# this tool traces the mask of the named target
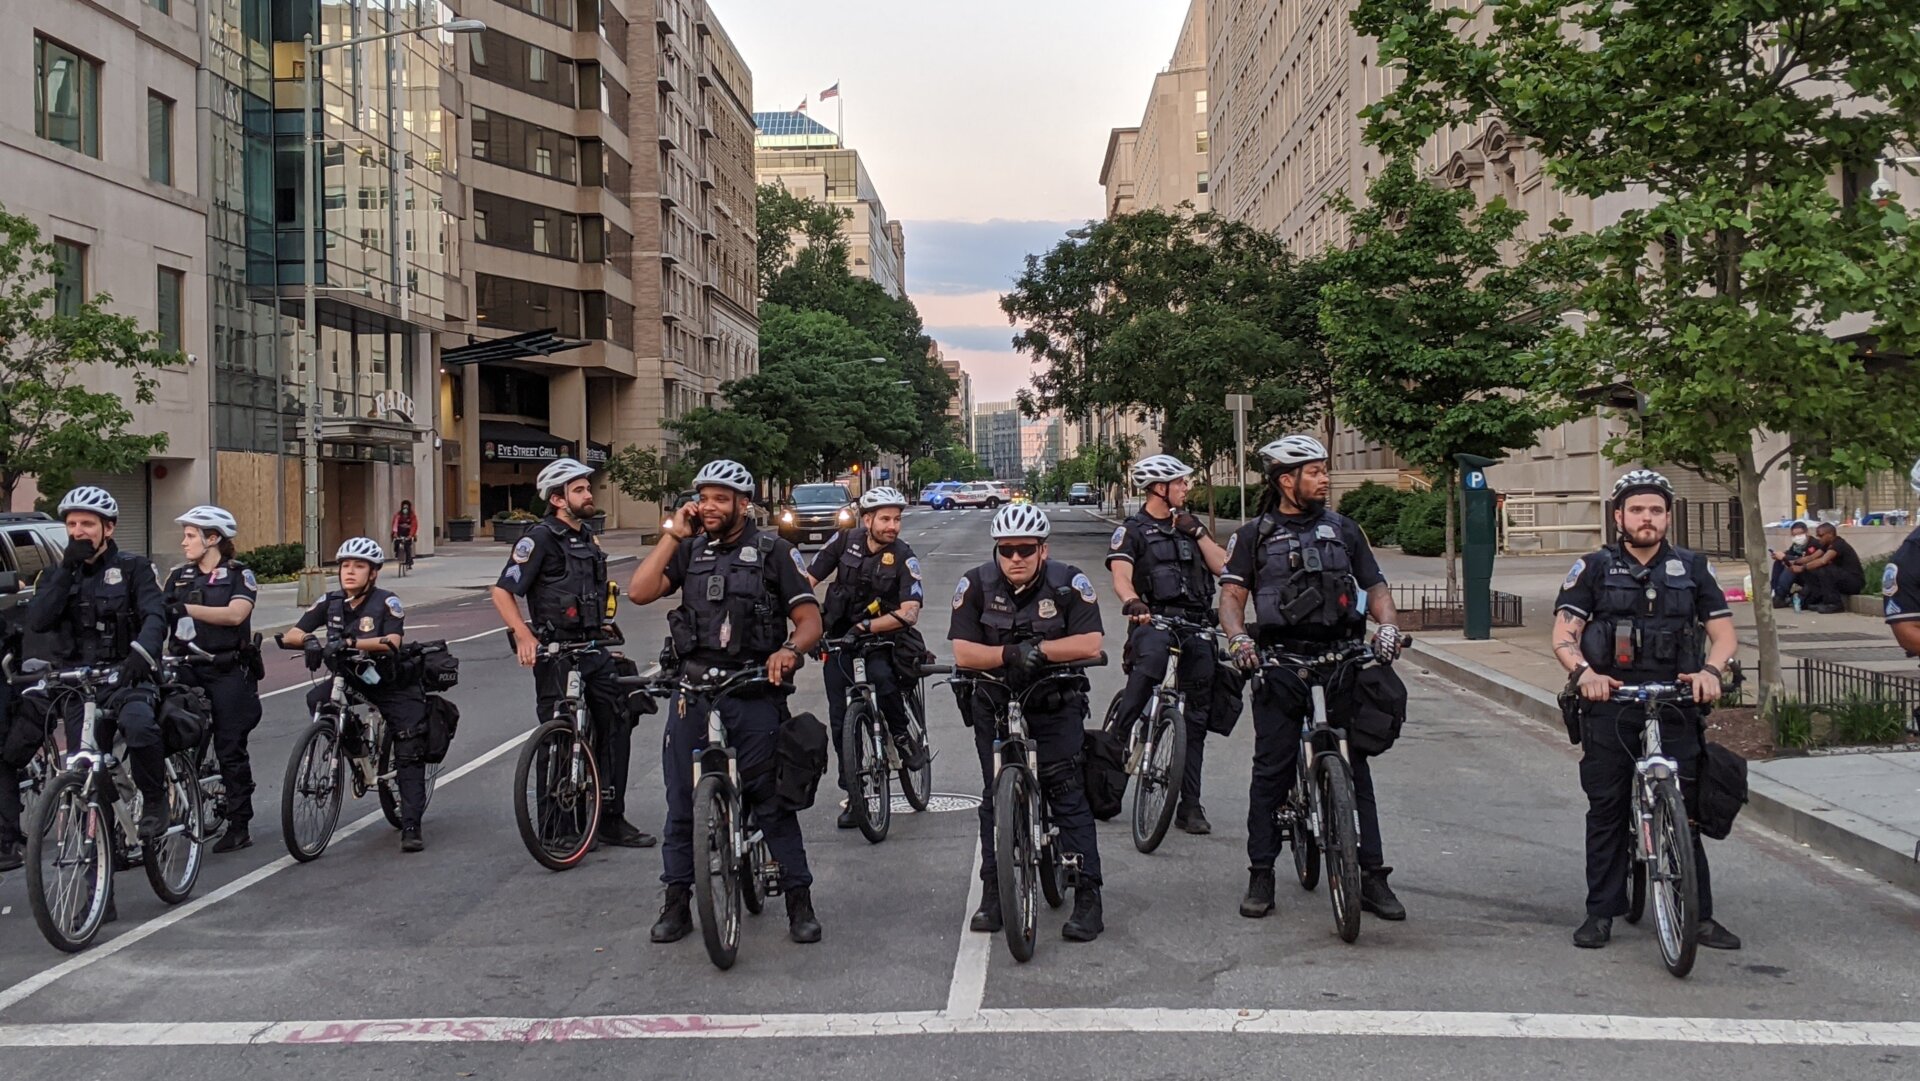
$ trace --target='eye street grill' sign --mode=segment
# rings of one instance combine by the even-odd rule
[[[485,441],[483,445],[483,459],[490,461],[549,461],[572,456],[572,445],[568,443],[549,444],[519,443],[504,441]]]

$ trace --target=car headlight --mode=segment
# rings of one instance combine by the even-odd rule
[[[850,512],[846,509],[842,507],[837,516],[837,520],[842,526],[850,523],[852,519]]]
[[[793,511],[789,510],[781,511],[780,520],[783,524],[791,525],[794,521]]]

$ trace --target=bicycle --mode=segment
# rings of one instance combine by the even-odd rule
[[[1007,947],[1017,962],[1031,960],[1036,944],[1039,901],[1043,895],[1050,909],[1062,907],[1068,889],[1079,885],[1080,854],[1056,852],[1058,832],[1040,788],[1038,745],[1028,732],[1024,710],[1027,697],[1044,685],[1062,678],[1084,680],[1084,670],[1106,664],[1105,653],[1092,659],[1051,665],[1018,692],[1002,678],[983,672],[967,672],[948,681],[998,689],[1007,697],[1004,712],[998,719],[993,755],[994,779],[992,787],[996,873]]]
[[[1309,690],[1311,709],[1302,717],[1295,783],[1275,819],[1280,838],[1291,847],[1298,880],[1305,891],[1317,888],[1324,856],[1336,934],[1345,942],[1354,943],[1359,935],[1361,876],[1358,854],[1359,822],[1346,731],[1330,725],[1326,689],[1342,682],[1360,668],[1379,661],[1370,646],[1357,642],[1327,645],[1317,652],[1295,653],[1274,649],[1264,651],[1262,678],[1272,678],[1269,673],[1288,672]]]
[[[346,791],[350,788],[356,800],[375,790],[384,817],[395,830],[402,826],[393,733],[378,708],[364,697],[347,675],[372,669],[376,662],[344,641],[289,648],[278,634],[274,640],[283,649],[304,649],[308,672],[328,671],[330,693],[314,710],[311,723],[295,744],[284,775],[281,804],[282,833],[289,852],[298,862],[310,862],[326,851],[337,826]],[[435,791],[440,764],[426,766],[423,812]]]
[[[919,768],[908,768],[905,753],[891,732],[868,676],[868,652],[895,647],[895,640],[876,636],[851,635],[821,643],[824,663],[837,663],[827,657],[833,651],[851,652],[852,678],[848,689],[841,751],[843,771],[848,783],[848,810],[858,828],[870,843],[884,842],[891,824],[893,778],[897,775],[910,805],[919,813],[927,810],[932,792],[932,756],[924,720],[923,674],[950,674],[951,666],[940,665],[918,670],[911,690],[903,693],[908,708],[908,742],[921,748],[924,757]],[[894,664],[897,677],[905,677],[902,665]]]
[[[227,830],[227,797],[224,779],[215,749],[211,708],[195,746],[175,754],[194,773],[200,789],[200,834],[204,842],[217,841]],[[217,662],[219,658],[194,644],[196,633],[190,620],[181,624],[174,632],[173,641],[184,652],[170,651],[163,656],[157,679],[164,698],[167,694],[187,692],[194,686],[183,677],[193,664]]]
[[[707,702],[707,744],[693,753],[694,898],[699,910],[704,943],[712,964],[723,970],[730,969],[737,958],[743,910],[755,916],[763,911],[766,899],[780,895],[780,871],[742,795],[736,753],[728,743],[719,703],[727,695],[770,682],[763,666],[730,670],[711,668],[700,674],[661,679],[657,674],[617,677],[620,685],[641,688],[655,697],[682,696],[683,706],[699,698]]]
[[[391,539],[395,555],[395,562],[398,573],[401,577],[407,576],[413,567],[416,539],[410,535],[405,536],[395,535]]]
[[[1693,966],[1697,950],[1699,915],[1697,870],[1689,820],[1680,786],[1679,763],[1664,753],[1659,728],[1660,708],[1692,701],[1692,687],[1684,683],[1623,684],[1610,695],[1613,702],[1639,705],[1645,713],[1642,753],[1636,762],[1626,827],[1633,839],[1628,923],[1638,923],[1650,893],[1664,966],[1676,977],[1686,977]]]
[[[540,647],[542,654],[561,666],[563,690],[550,718],[536,729],[518,756],[514,774],[514,816],[522,841],[535,860],[553,871],[563,871],[575,866],[592,850],[605,803],[611,797],[602,780],[596,745],[604,735],[595,730],[579,665],[581,658],[625,643],[616,626],[608,625],[609,637],[575,641],[548,641]]]
[[[1172,822],[1185,773],[1188,737],[1184,714],[1186,697],[1178,685],[1183,636],[1192,632],[1211,636],[1218,633],[1213,626],[1168,615],[1152,615],[1149,626],[1169,634],[1169,654],[1166,672],[1140,714],[1128,722],[1117,716],[1126,689],[1118,691],[1108,707],[1105,729],[1115,732],[1122,723],[1128,724],[1129,740],[1125,761],[1127,773],[1139,779],[1133,794],[1131,822],[1133,844],[1140,853],[1151,853],[1162,843]]]
[[[36,659],[23,666],[22,678],[54,695],[74,694],[82,704],[79,748],[67,755],[33,807],[26,833],[26,877],[30,904],[37,924],[48,942],[64,952],[77,953],[91,945],[113,905],[113,874],[141,862],[157,897],[172,906],[190,897],[202,867],[200,791],[188,761],[178,755],[168,756],[164,765],[169,809],[166,831],[150,844],[139,840],[136,825],[144,810],[142,796],[131,781],[122,740],[117,735],[114,748],[99,747],[97,727],[105,711],[100,699],[119,687],[119,672],[113,668],[82,666],[59,671]]]

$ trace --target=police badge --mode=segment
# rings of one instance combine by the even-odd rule
[[[1050,619],[1055,617],[1058,612],[1057,606],[1053,599],[1049,597],[1040,599],[1037,608],[1037,615],[1043,619]]]

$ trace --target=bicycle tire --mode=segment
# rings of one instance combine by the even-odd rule
[[[1358,831],[1356,801],[1347,765],[1337,754],[1327,753],[1320,756],[1315,769],[1321,794],[1323,839],[1321,848],[1325,854],[1327,875],[1336,933],[1346,943],[1357,941],[1360,927],[1360,869],[1358,861]]]
[[[891,776],[886,763],[884,744],[876,744],[876,730],[881,723],[872,707],[863,699],[856,697],[848,706],[843,719],[842,766],[848,785],[848,811],[860,833],[873,845],[885,840],[890,828],[891,812]]]
[[[700,779],[693,798],[694,824],[694,894],[706,950],[713,965],[723,970],[730,969],[736,961],[740,934],[742,896],[737,878],[742,856],[733,851],[732,795],[725,777],[711,774]]]
[[[35,921],[46,940],[62,952],[77,953],[87,948],[99,932],[112,898],[112,873],[111,826],[102,807],[82,794],[83,773],[63,773],[53,776],[34,805],[26,831],[26,870],[27,890]],[[48,878],[48,866],[74,868],[74,875],[56,875],[51,883]]]
[[[1135,848],[1143,854],[1151,854],[1161,843],[1167,834],[1175,813],[1180,785],[1183,781],[1187,749],[1187,735],[1183,707],[1173,706],[1158,719],[1158,731],[1152,736],[1152,750],[1141,763],[1138,783],[1133,794],[1132,837]]]
[[[315,720],[295,744],[284,775],[281,796],[282,835],[289,852],[297,861],[308,862],[319,857],[327,847],[337,825],[343,798],[346,761],[340,754],[333,723],[329,720]],[[304,828],[298,814],[302,802],[312,807],[309,817],[311,828]],[[315,772],[315,767],[330,762],[324,773]]]
[[[226,786],[212,742],[210,729],[208,736],[201,741],[196,772],[201,790],[201,804],[200,839],[204,842],[215,841],[226,832],[228,808]]]
[[[527,741],[517,759],[514,776],[514,812],[517,829],[528,852],[539,864],[555,871],[565,871],[578,864],[591,849],[602,814],[602,792],[596,760],[590,745],[581,746],[586,776],[576,784],[571,776],[571,766],[577,741],[570,721],[554,719],[539,727]]]
[[[1032,959],[1037,939],[1038,897],[1042,879],[1039,848],[1035,841],[1038,826],[1032,819],[1033,779],[1024,765],[1009,764],[1002,767],[994,786],[996,876],[1002,910],[1002,925],[1008,951],[1021,964]]]
[[[737,873],[742,903],[747,913],[751,915],[758,915],[764,910],[766,899],[760,888],[760,873],[764,847],[764,842],[748,846],[747,852],[740,857]]]
[[[1649,874],[1657,937],[1666,969],[1676,977],[1686,977],[1694,965],[1698,944],[1698,878],[1691,833],[1679,784],[1673,777],[1657,779],[1651,823],[1656,869]]]
[[[202,868],[204,858],[203,839],[198,836],[201,811],[201,792],[190,754],[170,755],[167,760],[168,833],[155,842],[144,846],[143,862],[148,880],[157,896],[167,905],[178,905],[191,896]]]
[[[1629,861],[1629,906],[1624,918],[1629,925],[1638,925],[1644,914],[1648,883],[1646,863],[1637,857],[1638,841],[1630,836],[1629,843],[1631,845]]]
[[[1316,889],[1320,876],[1320,847],[1310,824],[1306,801],[1297,784],[1295,792],[1289,796],[1285,813],[1291,816],[1289,836],[1297,878],[1303,890],[1310,892]]]
[[[903,765],[898,774],[903,794],[915,812],[924,814],[928,810],[932,794],[932,750],[925,723],[924,688],[918,685],[906,697],[910,720],[910,736],[920,745],[924,757],[923,764],[916,770]]]

